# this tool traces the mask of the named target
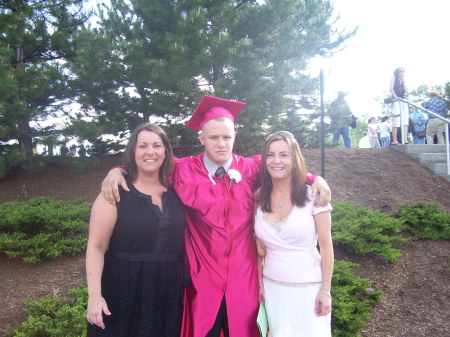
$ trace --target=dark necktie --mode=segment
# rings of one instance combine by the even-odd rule
[[[226,172],[223,166],[219,166],[216,171],[215,174],[216,177],[219,177],[222,181],[224,177]]]

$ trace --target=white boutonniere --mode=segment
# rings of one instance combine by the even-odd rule
[[[233,182],[238,183],[242,180],[242,176],[241,176],[240,172],[234,169],[229,169],[227,173],[230,179],[230,185]]]

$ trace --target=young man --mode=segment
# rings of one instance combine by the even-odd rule
[[[258,289],[257,258],[252,226],[253,210],[253,192],[257,188],[260,156],[245,158],[232,153],[235,138],[234,119],[246,104],[205,95],[186,127],[200,131],[199,139],[205,150],[201,155],[177,159],[173,175],[173,186],[185,206],[188,224],[185,235],[186,252],[192,284],[186,290],[182,333],[182,337],[218,337],[223,332],[224,336],[239,337],[243,336],[254,337],[259,336],[256,320],[258,308]],[[118,185],[128,190],[120,169],[112,169],[101,186],[105,196],[110,201],[118,200]],[[314,183],[312,188],[321,194],[318,203],[325,204],[330,201],[330,191],[325,181],[319,177],[309,176],[308,183]]]
[[[331,126],[333,130],[333,137],[332,141],[335,145],[339,140],[342,134],[345,148],[352,148],[352,144],[350,136],[350,125],[353,119],[353,115],[348,104],[345,100],[346,95],[343,91],[338,92],[337,99],[332,102],[329,107],[328,113],[331,118]]]

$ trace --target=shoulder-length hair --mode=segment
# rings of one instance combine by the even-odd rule
[[[124,166],[128,167],[128,173],[129,177],[132,182],[136,180],[138,172],[135,157],[135,152],[137,144],[137,140],[138,136],[141,131],[148,131],[153,132],[158,135],[161,139],[165,149],[165,158],[162,165],[159,170],[159,178],[161,183],[166,187],[170,187],[169,177],[173,170],[174,162],[172,149],[167,135],[162,128],[154,124],[148,123],[143,123],[134,129],[127,144],[122,160]]]
[[[394,78],[398,78],[400,74],[401,73],[405,71],[404,68],[400,67],[398,68],[396,68],[393,73],[393,75],[396,77]]]
[[[292,158],[291,198],[293,204],[299,207],[303,207],[309,199],[307,194],[306,177],[306,164],[298,143],[292,134],[286,131],[279,131],[268,136],[262,150],[262,156],[260,166],[260,180],[261,186],[255,196],[256,205],[261,207],[262,211],[267,212],[272,212],[271,201],[271,194],[273,185],[271,177],[268,172],[266,164],[267,157],[270,145],[274,142],[279,141],[285,141],[288,145]]]

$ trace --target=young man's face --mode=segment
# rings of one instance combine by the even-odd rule
[[[224,164],[232,154],[235,137],[234,125],[232,121],[226,117],[220,120],[211,120],[204,125],[199,137],[200,142],[204,146],[207,157],[212,161],[219,166]]]

